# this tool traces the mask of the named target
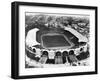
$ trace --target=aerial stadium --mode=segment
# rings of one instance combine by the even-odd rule
[[[60,23],[59,25],[58,21],[53,21],[56,19],[52,19],[53,23],[52,24],[50,20],[49,24],[48,22],[45,23],[38,21],[35,20],[35,22],[32,21],[31,26],[27,24],[25,25],[27,25],[25,33],[26,33],[25,42],[25,56],[26,54],[25,59],[26,57],[25,63],[26,63],[25,67],[28,68],[42,68],[49,67],[47,68],[54,67],[60,67],[77,66],[88,66],[89,64],[89,39],[84,35],[76,30],[75,27],[73,28],[72,29],[73,23],[69,24],[67,20],[67,26],[65,22],[64,24]],[[84,22],[79,22],[78,24],[82,26],[83,24],[84,26]],[[75,21],[74,25],[76,23]],[[39,20],[39,17],[38,18]]]

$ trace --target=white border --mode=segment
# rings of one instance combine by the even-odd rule
[[[31,6],[19,6],[19,74],[20,76],[31,75],[35,75],[48,74],[67,73],[82,72],[95,71],[95,42],[94,44],[95,38],[95,30],[94,32],[95,28],[95,11],[93,10],[80,9],[62,8],[64,9],[60,8],[46,7],[33,6],[35,7]],[[90,15],[90,66],[87,66],[83,67],[85,66],[69,67],[53,68],[37,68],[25,69],[25,12],[39,12],[54,13],[60,13],[73,14],[83,14],[88,15],[86,14]],[[74,16],[76,15],[72,15]]]

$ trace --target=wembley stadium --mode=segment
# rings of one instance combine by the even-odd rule
[[[46,28],[44,29],[34,28],[29,31],[28,32],[26,36],[25,43],[26,48],[25,46],[26,60],[26,68],[36,67],[39,68],[49,67],[47,68],[54,67],[59,67],[76,66],[84,66],[89,65],[88,60],[89,62],[89,46],[87,37],[83,36],[82,34],[78,32],[74,29],[69,27],[65,27],[65,26],[62,28]]]

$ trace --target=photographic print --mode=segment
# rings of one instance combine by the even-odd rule
[[[11,77],[15,79],[36,78],[46,77],[65,76],[79,75],[92,74],[97,74],[97,7],[95,6],[90,6],[68,5],[41,3],[17,2],[13,2],[12,5],[12,56],[11,65],[12,63],[11,73]]]
[[[67,67],[72,66],[89,66],[89,59],[90,55],[89,50],[89,34],[90,24],[89,15],[85,15],[79,14],[81,15],[75,14],[67,14],[65,15],[57,13],[56,14],[42,13],[34,13],[26,12],[25,15],[25,42],[25,55],[26,53],[25,59],[26,57],[25,62],[26,62],[25,65],[26,68],[43,68],[48,67],[46,68],[55,67],[59,67],[63,66],[67,68]]]

